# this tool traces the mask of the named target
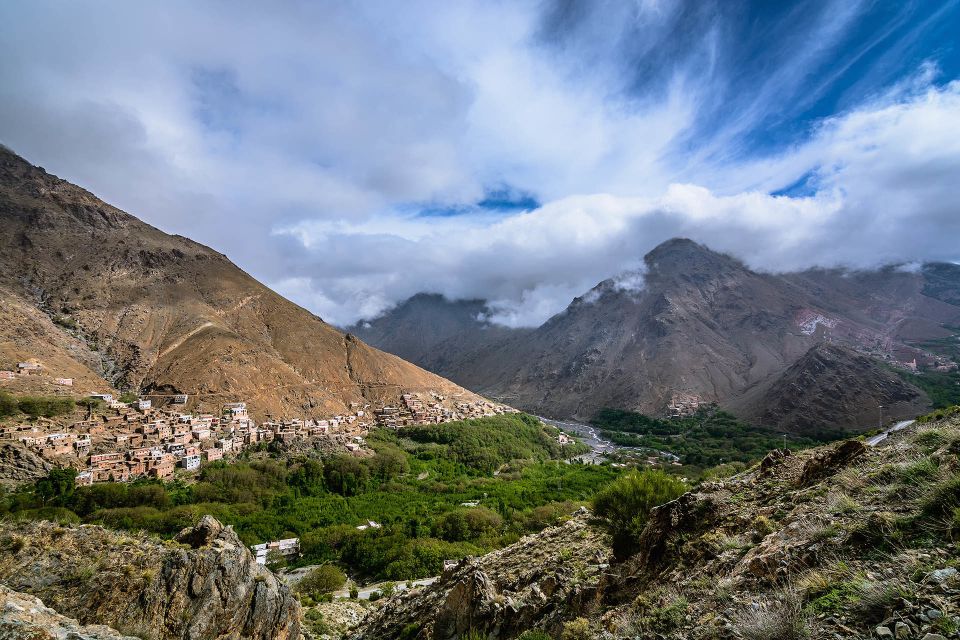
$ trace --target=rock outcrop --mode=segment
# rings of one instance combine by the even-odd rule
[[[862,442],[854,440],[847,440],[832,448],[822,452],[809,459],[804,465],[798,482],[799,486],[806,486],[835,473],[849,465],[866,452],[866,447]]]
[[[355,640],[384,639],[403,637],[409,639],[452,640],[470,632],[484,633],[494,638],[509,638],[535,627],[557,630],[571,613],[587,607],[601,578],[610,549],[605,535],[589,523],[589,514],[582,513],[566,523],[524,538],[513,545],[478,558],[468,558],[448,570],[432,585],[400,593],[370,615],[352,636]]]
[[[44,459],[19,442],[9,441],[1,441],[0,446],[0,485],[15,486],[32,482],[47,475],[52,466],[50,462]]]
[[[93,525],[67,526],[46,522],[0,524],[0,544],[5,548],[0,560],[0,581],[12,589],[39,597],[57,612],[76,618],[82,624],[104,624],[126,633],[161,640],[189,640],[231,638],[247,638],[261,640],[296,640],[300,634],[300,607],[287,586],[258,564],[230,527],[226,527],[208,515],[196,526],[182,531],[174,541],[163,542],[144,536],[128,536]]]
[[[139,640],[135,637],[123,635],[111,628],[101,625],[82,625],[75,620],[64,616],[46,606],[36,597],[14,591],[0,585],[0,640]]]

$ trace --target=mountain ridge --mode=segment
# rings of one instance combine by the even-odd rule
[[[732,406],[742,417],[779,416],[773,427],[803,428],[776,411],[767,411],[779,400],[753,391],[759,386],[769,389],[814,347],[827,341],[871,357],[870,362],[847,353],[834,359],[849,376],[847,384],[857,384],[857,374],[866,378],[864,384],[885,389],[878,402],[902,402],[902,412],[927,408],[925,394],[901,378],[892,379],[872,364],[877,358],[904,363],[925,353],[914,344],[930,339],[944,339],[957,333],[944,327],[960,325],[960,307],[950,302],[960,289],[960,269],[933,263],[913,272],[893,266],[873,271],[818,269],[782,274],[755,272],[735,257],[716,252],[689,239],[674,238],[646,253],[643,269],[604,280],[536,328],[483,333],[480,322],[461,326],[457,335],[422,347],[412,360],[474,390],[534,412],[555,417],[589,419],[599,408],[612,407],[663,415],[678,395]],[[388,312],[376,320],[376,332],[355,324],[357,334],[389,352],[394,348],[393,336],[402,329]],[[826,412],[830,423],[817,422],[822,428],[865,428],[868,410],[851,407],[843,412]],[[432,315],[444,314],[443,305],[433,304]],[[416,321],[408,314],[403,321],[408,326]]]
[[[69,361],[106,364],[83,381],[85,392],[112,387],[140,390],[159,398],[176,393],[189,393],[192,408],[212,409],[222,402],[246,400],[255,415],[331,415],[345,410],[351,402],[380,404],[395,400],[403,391],[433,391],[471,399],[474,395],[391,354],[383,353],[340,331],[264,286],[216,251],[187,238],[169,235],[102,201],[89,192],[33,166],[9,150],[0,150],[0,219],[6,232],[0,246],[0,287],[4,292],[0,312],[13,313],[16,308],[37,309],[50,320],[37,319],[48,330],[42,343],[8,325],[0,329],[0,357],[11,365],[53,343],[62,367]]]

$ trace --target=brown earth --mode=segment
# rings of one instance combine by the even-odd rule
[[[255,416],[322,416],[344,411],[350,402],[394,402],[402,391],[433,391],[470,400],[475,397],[448,381],[346,335],[256,281],[221,254],[188,239],[166,234],[107,204],[86,191],[33,166],[0,147],[0,369],[29,357],[38,358],[52,377],[75,377],[75,394],[114,388],[140,390],[158,400],[177,391],[192,395],[190,408],[215,409],[220,402],[246,400]]]

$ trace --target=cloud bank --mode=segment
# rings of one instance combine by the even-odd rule
[[[168,232],[182,233],[221,250],[258,278],[332,322],[343,324],[374,315],[420,290],[492,301],[495,321],[514,326],[537,325],[602,279],[640,268],[644,254],[664,239],[682,235],[738,256],[756,268],[777,271],[810,267],[960,259],[960,84],[950,28],[960,17],[957,1],[880,9],[873,3],[822,1],[771,9],[769,3],[647,2],[469,3],[260,4],[256,3],[70,4],[40,2],[0,6],[0,142]]]

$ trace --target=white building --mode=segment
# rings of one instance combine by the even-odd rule
[[[184,469],[188,471],[195,470],[199,468],[201,463],[201,455],[190,455],[188,456],[184,456],[181,462]]]
[[[268,554],[273,551],[286,558],[299,555],[300,551],[299,538],[293,538],[289,539],[284,539],[250,546],[257,563],[263,565],[267,564]]]

